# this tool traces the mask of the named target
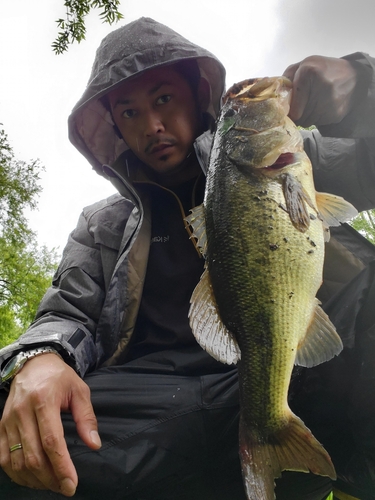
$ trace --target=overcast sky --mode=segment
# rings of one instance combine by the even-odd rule
[[[0,21],[0,120],[18,159],[27,161],[38,158],[46,169],[42,177],[43,192],[39,201],[39,210],[30,214],[30,224],[37,233],[39,242],[62,251],[69,233],[74,227],[82,208],[115,192],[112,185],[94,173],[88,163],[68,141],[66,121],[71,109],[82,94],[89,76],[96,49],[103,37],[117,27],[143,16],[151,17],[171,27],[190,40],[203,46],[217,55],[227,68],[227,85],[246,78],[280,75],[288,65],[314,54],[340,56],[361,50],[375,56],[375,0],[237,0],[233,2],[218,0],[162,0],[122,1],[120,9],[126,18],[116,26],[103,25],[95,11],[87,18],[87,41],[71,46],[67,54],[56,56],[50,47],[57,34],[56,19],[64,16],[63,0],[1,0]]]

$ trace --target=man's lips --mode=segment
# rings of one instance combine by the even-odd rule
[[[176,141],[172,139],[161,139],[163,140],[158,139],[160,140],[150,142],[146,147],[145,149],[145,153],[148,154],[152,155],[165,150],[175,145]]]
[[[155,147],[151,149],[150,154],[154,154],[167,149],[173,146],[170,144],[160,144],[162,145],[155,146]]]

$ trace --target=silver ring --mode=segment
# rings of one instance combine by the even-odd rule
[[[12,446],[9,449],[11,454],[14,450],[15,451],[19,449],[22,449],[22,445],[23,444],[20,443],[16,444]]]

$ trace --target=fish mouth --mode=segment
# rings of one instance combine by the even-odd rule
[[[287,77],[281,76],[283,77],[259,78],[247,79],[235,84],[228,89],[223,99],[224,103],[229,99],[241,99],[264,100],[268,99],[272,97],[276,97],[280,94],[285,93],[289,93],[292,87],[292,83]]]
[[[263,170],[279,170],[283,168],[292,164],[296,163],[297,159],[295,153],[288,152],[286,153],[282,153],[276,160],[273,164],[268,166],[262,167]]]

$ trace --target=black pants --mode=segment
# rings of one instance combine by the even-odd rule
[[[165,374],[139,373],[139,363],[135,371],[129,366],[101,369],[85,378],[91,390],[93,406],[98,420],[99,430],[103,445],[99,451],[89,450],[81,441],[76,433],[74,422],[69,414],[62,415],[67,443],[79,477],[79,484],[74,498],[78,500],[182,500],[245,500],[238,454],[238,418],[239,412],[237,375],[235,370],[227,373],[197,377],[188,377]],[[282,479],[277,481],[276,491],[278,500],[321,500],[332,490],[329,479],[307,474],[285,473]],[[20,487],[11,482],[1,470],[0,475],[0,499],[26,500],[63,499],[62,495]]]
[[[233,500],[245,500],[238,454],[238,384],[236,371],[202,376],[183,376],[143,367],[141,360],[121,366],[101,369],[84,378],[90,388],[103,446],[99,451],[89,450],[80,440],[76,432],[74,422],[69,414],[62,414],[66,440],[80,479],[75,500]],[[328,312],[347,346],[339,357],[309,370],[299,370],[291,382],[291,407],[306,423],[331,454],[342,480],[357,488],[350,492],[362,500],[375,498],[375,466],[375,367],[375,263],[372,263],[329,304]],[[276,500],[322,500],[330,493],[332,486],[329,479],[311,474],[286,472],[276,482]],[[0,469],[0,500],[60,500],[67,497],[47,491],[37,491],[15,485]],[[0,394],[0,411],[5,401],[5,394]]]

